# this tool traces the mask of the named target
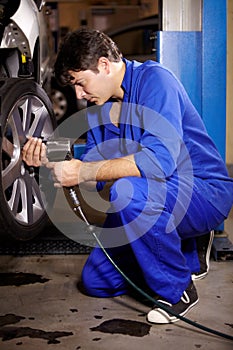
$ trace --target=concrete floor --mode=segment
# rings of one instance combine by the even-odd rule
[[[78,288],[78,283],[83,265],[87,257],[86,255],[74,255],[32,256],[18,257],[3,255],[0,259],[0,350],[32,350],[39,349],[74,350],[104,349],[118,350],[127,349],[190,350],[200,349],[207,350],[233,350],[233,342],[218,336],[212,335],[181,321],[174,324],[162,325],[151,325],[146,320],[146,315],[150,308],[146,305],[128,296],[105,299],[97,299],[83,295]],[[215,262],[212,258],[208,277],[196,283],[200,301],[195,308],[188,313],[189,318],[208,327],[233,336],[233,260]],[[232,243],[233,241],[233,217],[232,213],[224,225]]]

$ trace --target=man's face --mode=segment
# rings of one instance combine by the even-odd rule
[[[98,67],[99,72],[95,72],[91,70],[79,71],[78,72],[72,71],[69,72],[73,78],[74,78],[72,82],[75,88],[77,99],[84,99],[88,101],[97,105],[101,105],[105,103],[112,95],[112,88],[110,82],[110,75],[106,65],[104,62],[99,62]]]

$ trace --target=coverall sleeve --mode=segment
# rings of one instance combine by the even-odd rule
[[[93,133],[94,132],[96,131],[98,136],[98,132],[100,135],[100,128],[95,128],[94,130],[90,129],[88,130],[87,135],[87,140],[86,144],[85,151],[82,155],[80,159],[85,162],[92,161],[104,160],[104,159],[98,151],[97,149],[96,140]],[[97,191],[101,191],[103,189],[106,182],[104,181],[99,181],[96,183],[96,187]]]
[[[185,98],[182,85],[177,80],[169,71],[159,67],[155,67],[141,72],[143,73],[138,85],[138,112],[143,123],[143,132],[140,142],[141,150],[135,154],[135,162],[140,171],[142,177],[154,178],[163,180],[171,176],[177,169],[178,163],[183,142],[182,118],[185,108]]]

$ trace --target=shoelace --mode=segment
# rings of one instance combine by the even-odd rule
[[[182,296],[181,299],[183,302],[183,303],[188,304],[190,303],[190,299],[186,291],[184,291]]]

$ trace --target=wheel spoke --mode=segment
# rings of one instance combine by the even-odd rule
[[[21,222],[28,224],[33,222],[33,214],[32,210],[33,210],[31,203],[32,203],[32,197],[29,188],[30,187],[26,180],[26,183],[25,181],[25,177],[23,180],[22,178],[18,180],[19,184],[21,184],[16,187],[14,183],[14,186],[15,190],[12,194],[11,203],[13,203],[13,206],[15,218]]]
[[[48,113],[47,109],[43,106],[42,107],[38,109],[35,113],[35,117],[33,122],[30,128],[30,134],[34,136],[35,137],[40,137],[42,133],[45,123],[48,117]]]
[[[21,107],[23,111],[23,117],[22,124],[25,136],[26,135],[28,135],[30,127],[32,115],[32,98],[30,95],[26,100],[24,104]]]
[[[18,140],[22,141],[19,143],[24,144],[26,140],[25,132],[24,132],[21,118],[20,113],[18,108],[15,108],[12,114],[14,124],[15,130],[16,128],[16,133]]]
[[[34,195],[35,203],[36,206],[39,207],[43,208],[45,205],[45,203],[43,199],[42,198],[42,194],[39,186],[36,180],[34,179],[36,178],[33,178],[32,183],[32,187]]]
[[[14,147],[13,143],[8,140],[7,137],[4,136],[2,140],[2,150],[6,153],[8,157],[13,158]]]
[[[13,215],[15,215],[16,216],[19,204],[20,196],[20,181],[18,180],[16,180],[13,184],[11,196],[8,202],[8,204],[10,208],[12,211]]]
[[[39,188],[37,183],[35,179],[28,174],[22,178],[15,181],[12,187],[11,197],[8,202],[8,204],[12,212],[16,219],[29,225],[34,224],[39,217],[40,217],[44,210],[43,202]]]
[[[22,207],[22,211],[20,215],[21,220],[23,220],[29,224],[30,225],[34,223],[43,212],[44,210],[43,203],[41,197],[41,195],[39,189],[38,184],[35,179],[28,174],[24,177],[24,181],[22,183],[21,193]]]
[[[30,224],[34,223],[33,222],[33,199],[32,182],[32,178],[29,176],[27,176],[27,181],[24,182],[25,187],[25,191],[23,191],[22,196],[22,205],[24,209],[25,207],[25,214],[27,214],[27,222]]]
[[[4,191],[14,184],[14,183],[20,176],[20,166],[19,162],[17,163],[15,163],[12,167],[11,164],[3,170],[2,175],[2,183]]]

